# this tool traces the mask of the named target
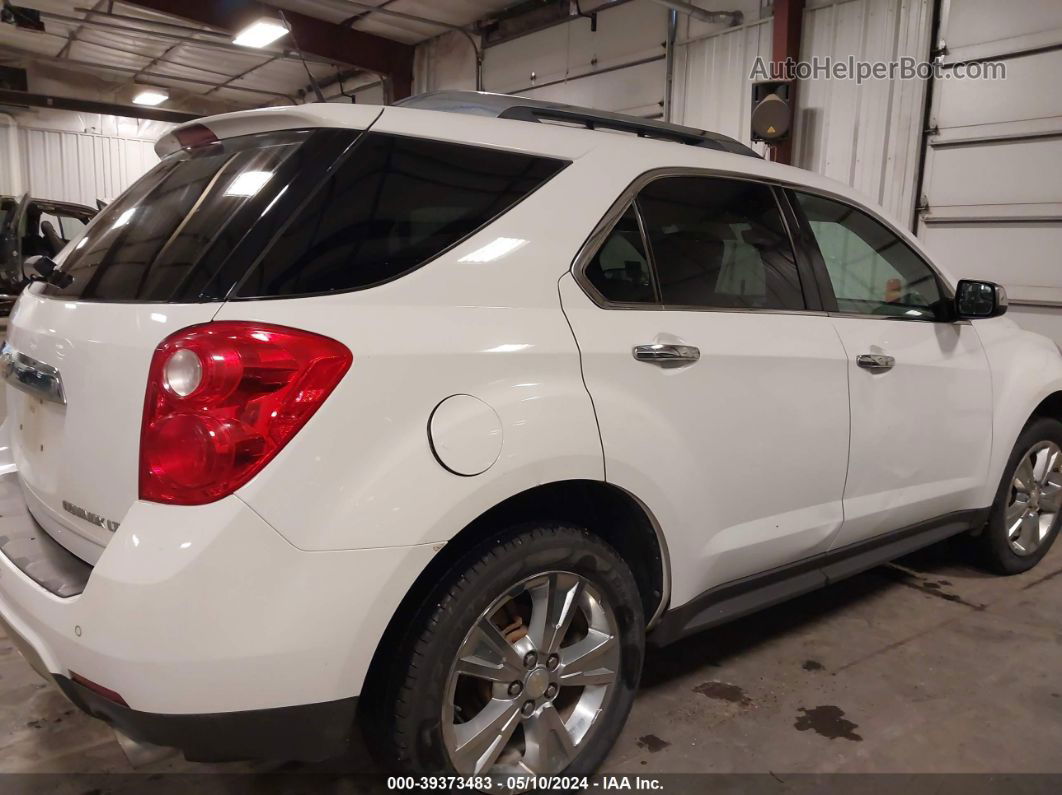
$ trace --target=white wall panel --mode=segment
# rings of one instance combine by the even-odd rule
[[[474,90],[476,86],[475,77],[475,57],[471,46],[466,38],[458,33],[447,33],[416,46],[414,57],[414,93],[418,94],[441,90]]]
[[[750,143],[751,89],[750,73],[758,56],[770,61],[772,42],[772,19],[767,19],[683,43],[676,51],[673,115],[673,121],[692,127],[707,129]],[[761,152],[765,148],[761,145],[755,145]]]
[[[0,114],[0,194],[20,194],[22,190],[21,172],[19,167],[20,159],[18,155],[19,132],[14,119],[7,114]]]
[[[576,19],[489,48],[484,52],[483,80],[486,91],[520,94],[555,101],[647,116],[661,114],[664,89],[663,43],[666,36],[667,9],[655,4],[639,0],[599,12],[597,32],[593,32],[588,19]],[[446,34],[418,46],[415,55],[415,91],[419,93],[449,89],[471,89],[475,87],[475,60],[468,41],[457,34]],[[637,63],[653,59],[652,63]]]
[[[795,130],[794,163],[855,187],[889,211],[901,223],[910,227],[913,219],[926,87],[922,80],[869,80],[858,86],[855,80],[812,79],[800,82]],[[931,19],[931,0],[845,0],[805,11],[801,57],[806,60],[814,56],[844,60],[850,55],[862,60],[891,62],[909,56],[921,61],[928,60]]]
[[[24,127],[19,130],[24,187],[39,198],[76,202],[93,206],[97,198],[112,199],[159,161],[150,141],[67,131],[38,129]]]
[[[658,117],[662,112],[662,87],[664,83],[664,65],[662,60],[629,67],[584,79],[559,83],[542,88],[522,91],[521,96],[646,117]]]

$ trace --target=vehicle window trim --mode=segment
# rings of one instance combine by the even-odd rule
[[[653,291],[653,299],[652,304],[663,306],[662,295],[652,244],[648,234],[642,209],[637,197],[630,204],[634,212],[648,267]]]
[[[808,309],[816,311],[829,311],[832,293],[827,293],[822,282],[823,277],[827,276],[824,265],[819,258],[812,231],[803,218],[798,215],[792,205],[787,191],[779,185],[771,186],[782,213],[798,265],[805,304]]]
[[[957,322],[953,312],[946,310],[941,317],[915,317],[895,315],[881,315],[841,311],[821,250],[806,214],[794,194],[803,193],[828,200],[865,215],[888,231],[916,257],[932,274],[936,282],[943,307],[951,307],[954,303],[954,293],[951,286],[934,265],[905,239],[887,220],[837,195],[796,186],[785,188],[791,207],[810,236],[816,271],[821,274],[820,288],[827,299],[824,304],[830,317],[837,317],[922,323],[940,323],[953,324]]]
[[[650,274],[653,293],[653,301],[612,301],[606,298],[586,276],[586,283],[600,299],[599,304],[607,304],[609,308],[623,308],[653,310],[663,309],[656,268],[642,215],[636,196],[620,210],[602,231],[600,239],[586,264],[586,268],[608,241],[616,227],[629,210],[633,210]]]
[[[655,168],[639,175],[623,190],[581,246],[574,259],[570,271],[583,292],[600,308],[609,310],[678,311],[807,315],[826,316],[824,309],[811,308],[807,299],[804,271],[800,268],[800,258],[786,221],[784,209],[776,194],[776,188],[784,188],[783,183],[750,175],[736,174],[720,170],[681,166]],[[615,302],[604,297],[590,281],[585,272],[589,264],[631,204],[637,204],[638,195],[650,184],[660,179],[677,176],[690,176],[728,179],[759,184],[771,189],[790,243],[801,284],[803,309],[756,308],[750,307],[719,307],[657,303]],[[654,283],[658,282],[655,259],[643,223],[642,234],[646,243]],[[641,220],[640,207],[638,213]]]

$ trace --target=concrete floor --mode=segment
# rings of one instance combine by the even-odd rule
[[[1061,773],[1062,763],[1062,544],[1031,573],[1006,579],[989,575],[973,566],[959,538],[734,624],[649,654],[642,687],[630,720],[602,772],[629,773],[704,772],[794,773],[877,772]],[[54,688],[43,684],[0,635],[0,773],[109,773],[133,771],[112,734],[104,725],[75,711]],[[196,765],[172,756],[138,769],[142,773],[271,770],[280,766]],[[318,766],[283,766],[280,770],[368,771],[372,768],[360,746],[345,760]]]

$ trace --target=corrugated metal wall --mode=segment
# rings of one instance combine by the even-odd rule
[[[13,194],[21,192],[21,176],[18,170],[18,130],[14,118],[5,113],[0,115],[0,194]]]
[[[81,123],[78,114],[57,115],[42,121],[32,117],[19,120],[17,129],[0,125],[0,193],[27,191],[40,198],[76,202],[93,206],[97,198],[111,200],[159,161],[153,150],[153,141],[165,126],[144,131],[150,138],[122,134],[130,125],[138,131],[142,125],[100,124],[95,119],[92,125]],[[16,153],[10,146],[14,134]],[[61,129],[65,125],[75,129]]]
[[[21,128],[22,164],[26,187],[35,197],[77,202],[93,206],[97,198],[111,200],[158,162],[152,142],[75,132]]]
[[[749,77],[757,57],[771,60],[772,18],[767,18],[738,28],[691,39],[679,40],[676,50],[673,121],[693,127],[717,131],[750,144],[751,84]],[[762,153],[765,146],[756,145]]]
[[[855,80],[802,80],[795,123],[794,164],[848,184],[870,197],[908,227],[913,223],[926,86],[922,80],[871,80],[859,85]],[[931,28],[931,0],[818,0],[805,12],[801,58],[830,56],[838,61],[851,55],[860,60],[893,62],[908,55],[922,62],[929,59]]]

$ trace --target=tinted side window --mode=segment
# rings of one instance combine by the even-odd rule
[[[841,312],[929,319],[943,316],[942,295],[936,274],[906,243],[882,224],[861,211],[847,205],[810,194],[796,193],[798,203],[805,213],[821,252]]]
[[[767,185],[722,178],[685,176],[658,179],[644,189],[638,199],[643,215],[660,286],[661,300],[666,305],[758,309],[804,309],[804,304],[796,261],[773,192]]]
[[[627,302],[648,303],[655,300],[652,277],[636,212],[631,205],[620,219],[586,268],[585,275],[606,300],[613,302]]]
[[[45,294],[86,300],[162,302],[200,299],[200,288],[216,270],[219,262],[233,248],[231,240],[240,240],[270,201],[282,193],[287,182],[282,167],[299,152],[311,135],[303,131],[242,136],[196,149],[177,152],[164,159],[95,217],[75,246],[67,249],[60,264],[64,277],[45,286]],[[213,297],[223,297],[230,284]]]
[[[427,262],[502,214],[557,173],[565,164],[558,160],[437,141],[369,133],[303,207],[238,291],[240,297],[291,296],[361,288],[391,280]]]

